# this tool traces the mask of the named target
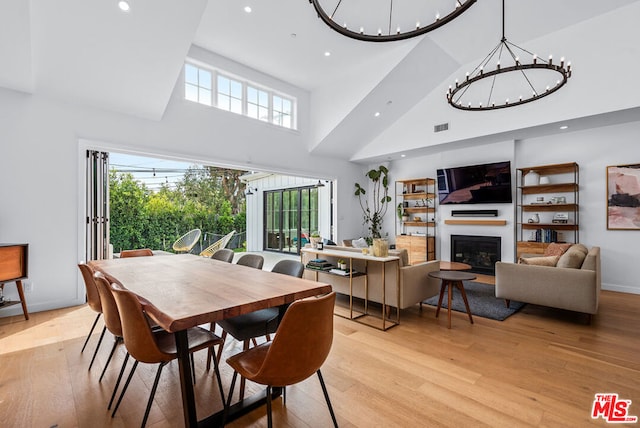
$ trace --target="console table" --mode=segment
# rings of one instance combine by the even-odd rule
[[[348,260],[349,271],[349,275],[341,275],[330,273],[329,271],[306,269],[315,272],[315,280],[318,281],[319,274],[323,275],[322,281],[334,285],[335,292],[335,278],[345,278],[349,280],[349,315],[345,317],[341,314],[336,312],[336,315],[359,322],[384,331],[385,330],[399,324],[399,310],[396,311],[396,320],[391,320],[387,315],[387,309],[390,308],[386,303],[386,287],[385,272],[387,264],[394,263],[396,267],[396,302],[400,302],[400,258],[397,256],[378,257],[370,255],[366,255],[359,252],[327,249],[327,246],[322,250],[311,248],[301,248],[301,254],[305,253],[312,254],[317,258],[324,258],[329,257],[333,259],[341,259]],[[367,317],[378,317],[369,313],[368,305],[369,301],[368,286],[368,270],[366,267],[369,263],[380,263],[382,272],[382,311],[379,322],[372,323]],[[354,278],[360,278],[364,278],[364,310],[354,316],[353,297]],[[353,272],[353,260],[365,261],[365,266],[364,272]]]
[[[29,318],[23,287],[22,280],[26,279],[28,275],[28,244],[4,244],[0,243],[0,290],[4,291],[4,285],[8,282],[15,282],[20,301],[9,301],[5,300],[0,303],[0,309],[20,303],[21,303],[24,316],[27,321]]]

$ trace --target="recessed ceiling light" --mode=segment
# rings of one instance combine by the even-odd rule
[[[245,5],[244,10],[246,13],[250,13],[252,12],[252,8],[250,6],[246,6]]]
[[[379,112],[375,112],[374,115],[375,117],[379,117],[381,113]]]
[[[130,10],[130,5],[128,1],[124,0],[120,0],[118,3],[118,6],[121,10],[126,12]]]
[[[332,52],[326,51],[324,52],[324,56],[328,57],[332,54],[330,53]]]
[[[569,128],[569,126],[565,125],[564,125],[559,127],[561,128],[559,129],[564,130]]]
[[[407,157],[406,156],[406,154],[401,154],[401,158]]]

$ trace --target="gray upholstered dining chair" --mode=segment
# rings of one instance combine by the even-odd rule
[[[216,251],[212,254],[210,258],[216,260],[223,261],[229,263],[233,262],[234,255],[234,251],[230,249],[223,248]]]
[[[264,263],[264,259],[262,255],[256,254],[244,254],[237,260],[236,264],[250,267],[258,269],[262,269]]]

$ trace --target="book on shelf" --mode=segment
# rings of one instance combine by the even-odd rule
[[[332,264],[326,261],[327,260],[319,261],[312,260],[307,263],[306,268],[310,269],[319,270],[329,270],[335,267],[336,266]]]
[[[333,268],[329,270],[330,273],[343,276],[349,276],[350,274],[350,270],[348,269],[344,270],[342,269]],[[358,272],[354,271],[353,270],[353,274],[355,274]]]

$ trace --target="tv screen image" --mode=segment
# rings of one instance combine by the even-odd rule
[[[512,203],[511,170],[510,161],[499,162],[460,167],[437,169],[437,175],[438,193],[439,203],[444,205],[449,204],[508,203]]]

